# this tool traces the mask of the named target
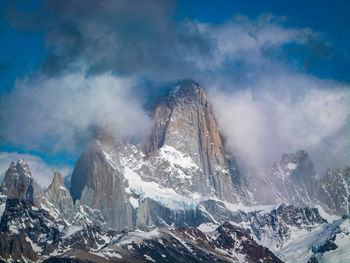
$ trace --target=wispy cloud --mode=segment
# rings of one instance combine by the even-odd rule
[[[1,138],[28,149],[37,149],[43,151],[74,151],[83,149],[85,142],[91,139],[97,126],[110,130],[115,135],[116,139],[140,139],[148,133],[151,127],[151,119],[143,109],[140,101],[134,94],[130,94],[131,89],[136,83],[133,79],[118,78],[109,74],[103,74],[96,76],[88,77],[82,74],[69,74],[57,77],[46,77],[41,75],[27,79],[17,81],[14,89],[8,96],[4,96],[1,101],[1,110],[0,114],[2,121],[6,128],[0,131]]]
[[[322,173],[328,167],[340,167],[350,163],[349,155],[350,139],[347,135],[350,131],[349,123],[350,113],[350,93],[349,86],[331,81],[326,81],[305,75],[289,73],[285,75],[278,75],[260,76],[264,79],[257,80],[255,84],[241,91],[225,92],[216,89],[212,91],[210,95],[218,121],[223,133],[228,139],[228,148],[237,153],[241,160],[250,166],[258,166],[270,164],[274,161],[279,159],[282,152],[294,152],[301,149],[309,151],[318,169]]]

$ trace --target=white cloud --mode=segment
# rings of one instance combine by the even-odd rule
[[[117,139],[134,138],[140,138],[146,135],[151,126],[151,121],[147,114],[142,108],[140,101],[135,94],[130,94],[132,86],[137,84],[134,80],[129,78],[118,78],[108,74],[86,77],[83,73],[79,73],[50,78],[41,76],[33,77],[29,79],[17,80],[14,91],[4,99],[2,107],[5,114],[2,116],[6,129],[1,132],[13,142],[31,149],[47,150],[51,148],[55,151],[73,151],[82,146],[86,140],[91,139],[92,127],[104,127],[112,131]]]
[[[262,15],[255,20],[251,20],[245,16],[237,15],[233,19],[218,25],[199,23],[193,23],[191,27],[197,27],[198,31],[210,41],[214,44],[215,48],[211,57],[188,56],[187,59],[196,63],[199,68],[203,70],[207,69],[216,70],[226,67],[233,63],[240,61],[250,65],[258,66],[268,61],[265,51],[269,49],[280,49],[282,45],[290,43],[298,44],[302,44],[312,37],[320,35],[309,28],[287,28],[281,22],[283,18],[270,15]]]
[[[20,154],[16,152],[0,152],[0,178],[3,178],[7,169],[8,169],[11,162],[15,162],[16,163],[19,158],[23,158],[24,162],[28,164],[32,174],[34,178],[40,186],[44,188],[48,187],[52,180],[55,171],[59,171],[64,177],[68,175],[72,172],[73,167],[67,165],[57,166],[53,165],[49,165],[43,161],[40,157],[34,155],[28,154]]]
[[[338,168],[345,165],[350,165],[350,159],[346,153],[350,146],[350,129],[349,125],[350,107],[350,87],[336,82],[322,80],[302,74],[290,73],[264,76],[253,85],[243,90],[231,92],[223,92],[216,89],[211,91],[210,96],[221,129],[224,135],[228,140],[228,147],[232,150],[238,152],[238,156],[251,166],[257,166],[271,164],[274,160],[278,160],[282,152],[294,152],[301,149],[309,151],[319,171],[323,171],[327,167]]]

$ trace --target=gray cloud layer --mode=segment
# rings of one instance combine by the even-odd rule
[[[15,27],[22,30],[38,30],[43,33],[49,53],[41,69],[46,73],[53,74],[86,68],[89,74],[96,74],[107,71],[117,74],[133,74],[138,73],[145,74],[157,72],[157,77],[169,79],[171,71],[172,78],[177,78],[188,70],[190,65],[183,58],[190,54],[205,56],[210,48],[210,43],[185,23],[177,23],[173,20],[175,3],[167,0],[163,1],[149,0],[144,1],[124,0],[115,1],[111,0],[97,1],[93,0],[83,1],[56,1],[42,1],[42,5],[38,13],[21,12],[20,5],[10,5],[7,13],[11,24]],[[173,76],[179,70],[179,75]]]
[[[12,93],[2,99],[0,117],[6,128],[0,131],[0,138],[5,141],[43,151],[74,151],[90,137],[91,127],[107,126],[120,138],[134,137],[139,138],[146,136],[151,126],[151,121],[143,107],[146,99],[159,91],[153,87],[163,83],[189,77],[200,81],[208,91],[223,134],[228,138],[228,146],[250,165],[259,165],[269,163],[278,158],[281,153],[304,149],[310,151],[317,164],[342,166],[349,163],[349,86],[329,80],[322,80],[293,70],[294,61],[289,58],[297,55],[290,50],[308,49],[316,52],[308,52],[323,57],[331,55],[331,47],[325,36],[308,28],[293,28],[284,26],[284,18],[265,14],[253,20],[239,15],[219,25],[207,24],[189,20],[177,21],[173,18],[176,6],[173,1],[118,1],[105,0],[101,1],[43,1],[39,11],[23,12],[14,4],[7,8],[7,17],[11,24],[19,30],[36,30],[43,33],[48,55],[38,71],[23,80],[18,80]],[[149,89],[143,90],[146,82]]]

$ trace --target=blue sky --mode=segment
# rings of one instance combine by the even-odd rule
[[[194,78],[204,86],[211,101],[224,135],[228,138],[230,149],[252,163],[267,164],[279,158],[281,153],[304,148],[313,154],[317,163],[325,163],[324,157],[318,156],[317,152],[324,152],[329,156],[327,164],[344,165],[349,164],[348,151],[349,114],[348,110],[350,73],[350,1],[185,1],[163,1],[149,0],[136,4],[126,1],[89,1],[60,2],[30,1],[3,1],[0,5],[2,14],[0,20],[0,98],[1,102],[0,113],[0,152],[13,158],[25,153],[40,158],[50,167],[62,167],[66,172],[72,167],[86,144],[91,138],[94,127],[101,125],[108,126],[122,139],[143,138],[151,126],[146,105],[166,87],[182,78]],[[142,123],[142,127],[131,126],[130,121]],[[240,129],[232,126],[232,122],[241,122]],[[223,110],[219,105],[224,105],[230,112]],[[243,145],[238,145],[237,141],[247,142]]]

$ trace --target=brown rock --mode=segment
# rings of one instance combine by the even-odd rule
[[[78,198],[81,204],[86,205],[92,208],[101,210],[102,215],[110,226],[120,229],[126,228],[130,228],[134,225],[131,206],[130,206],[123,182],[124,181],[123,172],[117,167],[121,165],[117,162],[114,167],[106,159],[105,153],[115,154],[115,144],[110,137],[105,138],[101,138],[90,145],[78,160],[72,174],[72,179],[70,192],[75,202]]]
[[[155,125],[150,138],[145,145],[145,150],[147,154],[151,154],[164,145],[168,145],[183,153],[188,154],[191,158],[203,171],[203,175],[197,182],[203,185],[198,185],[198,189],[193,189],[193,191],[205,192],[209,194],[213,188],[216,194],[219,198],[231,201],[238,201],[238,192],[241,191],[242,184],[239,179],[237,181],[238,171],[237,166],[233,158],[228,159],[224,150],[222,140],[218,130],[217,124],[208,101],[203,90],[198,83],[191,80],[184,80],[176,87],[156,105],[153,112]]]
[[[0,254],[2,258],[6,258],[7,259],[11,258],[15,261],[18,260],[19,262],[23,261],[23,257],[30,260],[35,261],[39,258],[38,257],[35,252],[34,252],[30,243],[26,240],[25,235],[2,234],[0,236]]]

